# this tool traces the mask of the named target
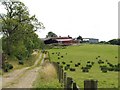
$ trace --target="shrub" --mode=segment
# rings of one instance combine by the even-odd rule
[[[97,57],[100,58],[100,56]]]
[[[87,65],[85,66],[91,68],[93,66],[91,65]]]
[[[89,70],[84,68],[82,71],[83,72],[89,72]]]
[[[81,65],[81,63],[78,63],[78,65]]]
[[[67,67],[70,67],[70,64],[67,64]]]
[[[8,64],[8,67],[9,69],[13,69],[13,65],[12,64]]]
[[[117,56],[114,57],[117,58]]]
[[[70,71],[75,71],[75,68],[70,68]]]
[[[22,65],[25,63],[21,60],[19,60],[19,64]]]
[[[72,63],[72,61],[69,62]]]
[[[54,54],[53,52],[52,54]]]
[[[64,62],[62,62],[62,64],[67,64]]]
[[[110,68],[112,67],[108,68],[109,71],[114,71],[114,68]]]
[[[91,62],[92,65],[94,65],[94,62]]]
[[[69,68],[70,67],[66,66],[65,65],[64,70],[68,70]]]
[[[63,58],[63,56],[60,57]]]
[[[75,63],[75,67],[78,67],[80,65],[76,64]]]
[[[57,62],[57,64],[60,64],[60,62]]]
[[[63,66],[59,66],[62,68],[63,68]]]
[[[9,62],[5,62],[3,66],[3,68],[4,72],[8,72],[9,70],[13,68],[13,65],[8,63]]]
[[[101,59],[100,61],[99,59],[98,64],[103,64],[104,63]]]
[[[90,63],[90,61],[87,61],[87,63]]]
[[[115,66],[114,71],[120,71],[120,67],[116,67]]]
[[[102,73],[103,72],[107,72],[108,69],[106,65],[102,66],[100,66],[101,68]]]
[[[114,65],[113,64],[109,64],[110,67],[114,67]]]
[[[60,57],[57,58],[60,59]]]
[[[103,73],[107,73],[107,70],[102,70]]]

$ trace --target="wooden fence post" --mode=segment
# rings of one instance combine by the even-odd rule
[[[74,81],[73,86],[73,90],[78,90],[76,83]]]
[[[51,61],[49,51],[48,54],[49,61]]]
[[[64,72],[62,68],[61,69],[61,84],[63,84],[63,74]]]
[[[84,90],[97,90],[97,82],[99,81],[95,80],[85,80],[84,83]]]
[[[72,84],[73,82],[71,77],[67,77],[67,90],[72,90]]]
[[[66,72],[64,72],[64,81],[63,79],[64,83],[64,90],[66,88],[67,80],[66,76],[67,76]]]
[[[59,83],[61,82],[61,68],[58,64],[58,71]]]

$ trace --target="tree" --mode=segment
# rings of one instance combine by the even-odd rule
[[[46,35],[47,39],[49,37],[56,37],[58,36],[54,33],[50,31],[50,33],[49,31],[47,37]]]
[[[111,39],[113,40],[109,40],[108,42],[113,45],[120,45],[120,39]]]
[[[82,43],[83,40],[82,36],[79,35],[77,38],[78,41],[79,39]]]
[[[43,29],[45,28],[43,24],[44,23],[38,22],[38,21],[36,17],[35,16],[34,14],[32,17],[29,13],[29,12],[27,8],[24,4],[25,3],[23,3],[19,1],[15,1],[9,0],[10,1],[6,1],[2,2],[2,5],[4,5],[7,12],[7,14],[0,14],[0,16],[2,20],[2,30],[0,32],[3,33],[3,51],[8,55],[15,55],[16,57],[16,53],[18,56],[18,54],[22,54],[23,56],[27,55],[25,53],[27,52],[32,53],[32,51],[34,48],[38,48],[39,45],[38,44],[40,41],[39,42],[38,37],[35,32],[36,31],[39,29]],[[22,53],[21,51],[22,49]]]

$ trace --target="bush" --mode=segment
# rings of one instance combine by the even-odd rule
[[[60,57],[63,58],[63,56]]]
[[[81,63],[78,63],[78,65],[81,65]]]
[[[69,62],[72,63],[72,61]]]
[[[107,73],[107,70],[102,70],[103,73]]]
[[[70,67],[70,64],[67,64],[67,67]]]
[[[64,70],[68,70],[69,68],[70,67],[66,66],[65,65]]]
[[[22,65],[25,63],[21,60],[19,60],[19,64]]]
[[[7,72],[11,69],[13,69],[13,65],[8,63],[9,62],[5,62],[3,66],[4,73],[5,72]]]
[[[75,71],[75,68],[70,68],[70,71]]]
[[[99,66],[101,67],[101,71],[105,73],[107,72],[108,68],[105,64],[104,66]]]
[[[57,62],[57,64],[60,64],[60,62]]]
[[[108,68],[109,71],[114,71],[114,68],[110,68],[112,67]]]
[[[91,62],[92,65],[94,65],[94,62]]]
[[[90,61],[87,61],[87,63],[90,63]]]
[[[62,64],[67,64],[64,62],[62,62]]]
[[[12,64],[8,64],[8,67],[9,69],[13,69],[13,65]]]
[[[89,72],[89,70],[85,68],[81,71],[84,72]]]

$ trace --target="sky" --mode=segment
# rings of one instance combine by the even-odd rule
[[[96,38],[100,40],[101,41],[107,41],[116,38],[118,38],[118,1],[120,1],[120,0],[19,0],[21,1],[27,6],[29,10],[31,15],[33,15],[35,14],[39,21],[43,23],[45,27],[45,29],[38,30],[37,34],[38,34],[40,38],[45,38],[45,37],[49,31],[51,31],[55,33],[59,36],[67,36],[69,35],[74,38],[78,37],[79,35],[83,37],[84,38]],[[2,6],[1,9],[3,9]]]

